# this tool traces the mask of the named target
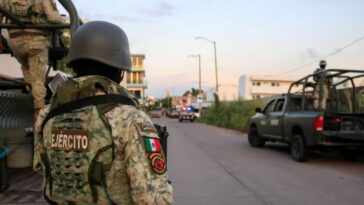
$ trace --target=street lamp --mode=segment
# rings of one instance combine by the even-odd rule
[[[197,55],[188,55],[188,57],[197,58],[198,58],[199,64],[199,90],[198,94],[199,93],[202,91],[201,84],[201,55],[199,54]]]
[[[194,38],[197,40],[204,40],[208,42],[213,44],[214,48],[214,52],[215,64],[216,82],[216,92],[218,95],[218,86],[219,88],[218,81],[218,73],[217,58],[216,46],[216,42],[204,37],[200,36]]]

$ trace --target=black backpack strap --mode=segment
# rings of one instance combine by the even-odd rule
[[[68,113],[73,111],[87,106],[104,104],[113,103],[119,103],[125,105],[136,106],[136,103],[131,99],[130,98],[123,95],[111,94],[107,94],[109,95],[102,95],[87,97],[61,105],[51,110],[48,114],[43,122],[42,127],[42,131],[47,121],[54,117],[64,113]]]

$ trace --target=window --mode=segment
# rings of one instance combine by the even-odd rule
[[[132,83],[135,84],[137,83],[137,73],[133,73]]]
[[[144,59],[140,58],[138,60],[138,68],[142,68],[143,66],[143,60]]]
[[[137,90],[138,91],[134,91],[135,98],[136,97],[138,97],[136,98],[141,99],[141,91]]]
[[[131,73],[129,72],[127,72],[126,76],[127,74],[127,83],[131,83]]]
[[[256,86],[261,86],[261,82],[256,82]]]
[[[252,85],[255,86],[257,84],[254,82],[252,82]]]
[[[138,58],[134,57],[132,59],[132,65],[133,67],[137,67],[137,59]]]
[[[273,101],[270,101],[266,107],[265,106],[264,113],[267,113],[265,114],[272,112],[274,108],[275,103],[274,105],[275,100],[271,100]]]
[[[274,112],[279,112],[283,111],[283,108],[285,100],[283,99],[279,99],[276,104],[275,109],[274,107]]]
[[[281,85],[277,82],[272,82],[271,85],[273,87],[279,87]]]
[[[256,98],[259,99],[261,98],[261,95],[257,95]]]

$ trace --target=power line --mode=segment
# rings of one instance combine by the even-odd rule
[[[322,59],[326,59],[339,53],[355,44],[363,40],[364,40],[364,36],[363,36],[359,38],[346,45],[327,55],[317,59],[311,62],[298,67],[290,70],[286,72],[282,73],[283,74],[287,74],[295,71],[300,70],[304,68],[313,64],[317,63],[317,61]]]

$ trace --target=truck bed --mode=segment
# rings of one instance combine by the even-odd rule
[[[362,113],[358,114],[344,113],[334,113],[336,114],[326,115],[325,118],[325,130],[324,128],[325,141],[340,143],[346,143],[355,145],[364,144],[364,116]]]
[[[24,169],[9,169],[9,181],[10,187],[5,192],[0,194],[0,204],[3,205],[19,204],[34,205],[45,205],[47,204],[43,198],[42,188],[42,176],[36,173],[30,168],[26,168]]]

